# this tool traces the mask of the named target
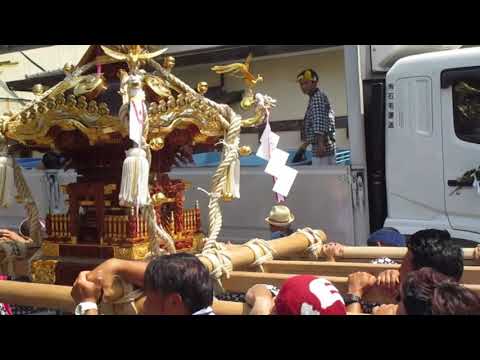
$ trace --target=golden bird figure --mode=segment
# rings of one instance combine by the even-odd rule
[[[105,54],[110,57],[117,60],[121,61],[125,61],[129,65],[130,71],[134,71],[138,69],[139,64],[144,61],[157,57],[167,51],[168,49],[166,48],[150,53],[146,51],[144,47],[140,45],[127,45],[126,48],[128,52],[124,53],[114,50],[102,45],[100,45]]]
[[[256,77],[250,72],[250,65],[253,57],[251,52],[246,59],[245,63],[234,63],[229,65],[215,66],[211,69],[218,74],[227,74],[244,79],[247,87],[251,87],[255,86],[258,82],[262,82],[263,78],[260,75]],[[240,76],[236,76],[237,74],[241,74]]]

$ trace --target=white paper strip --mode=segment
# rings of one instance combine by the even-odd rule
[[[278,144],[280,137],[276,134],[271,131],[270,123],[267,123],[264,131],[260,139],[260,146],[258,150],[256,155],[261,158],[265,160],[270,160],[271,155]]]
[[[288,197],[289,193],[298,173],[298,171],[285,165],[281,171],[281,176],[277,178],[277,180],[273,188],[273,191],[285,197]]]
[[[266,173],[270,175],[278,178],[282,175],[282,171],[285,166],[287,162],[289,157],[289,153],[284,151],[280,149],[275,149],[273,152],[269,162],[265,170]]]

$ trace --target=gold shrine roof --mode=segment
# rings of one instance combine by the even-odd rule
[[[37,93],[37,99],[17,113],[4,118],[2,130],[6,137],[32,147],[53,148],[56,132],[51,130],[55,128],[65,131],[77,130],[87,137],[90,145],[116,143],[128,137],[128,124],[119,117],[119,105],[122,101],[122,82],[129,68],[125,66],[126,62],[131,67],[131,61],[135,61],[142,78],[142,86],[145,91],[149,123],[147,139],[153,150],[159,150],[167,137],[174,129],[184,129],[194,125],[198,130],[196,143],[223,136],[225,122],[217,107],[203,96],[208,89],[207,83],[199,84],[197,92],[187,86],[178,87],[183,82],[170,73],[174,66],[174,58],[166,57],[160,71],[156,71],[151,67],[146,67],[149,54],[139,47],[139,55],[133,60],[129,58],[121,59],[112,57],[123,47],[119,46],[91,46],[78,65],[65,67],[65,79],[44,93]],[[152,54],[160,54],[161,50]]]

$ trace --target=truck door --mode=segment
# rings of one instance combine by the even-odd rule
[[[443,71],[441,78],[441,87],[443,134],[444,170],[444,177],[446,208],[451,227],[456,230],[480,233],[480,194],[477,194],[471,183],[463,184],[465,187],[459,188],[456,180],[469,170],[476,168],[480,165],[480,67],[475,67]]]

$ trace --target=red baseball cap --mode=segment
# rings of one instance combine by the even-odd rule
[[[275,301],[276,314],[281,315],[346,315],[346,309],[343,298],[337,289],[332,283],[325,279],[309,275],[303,275],[290,278],[284,283]]]

